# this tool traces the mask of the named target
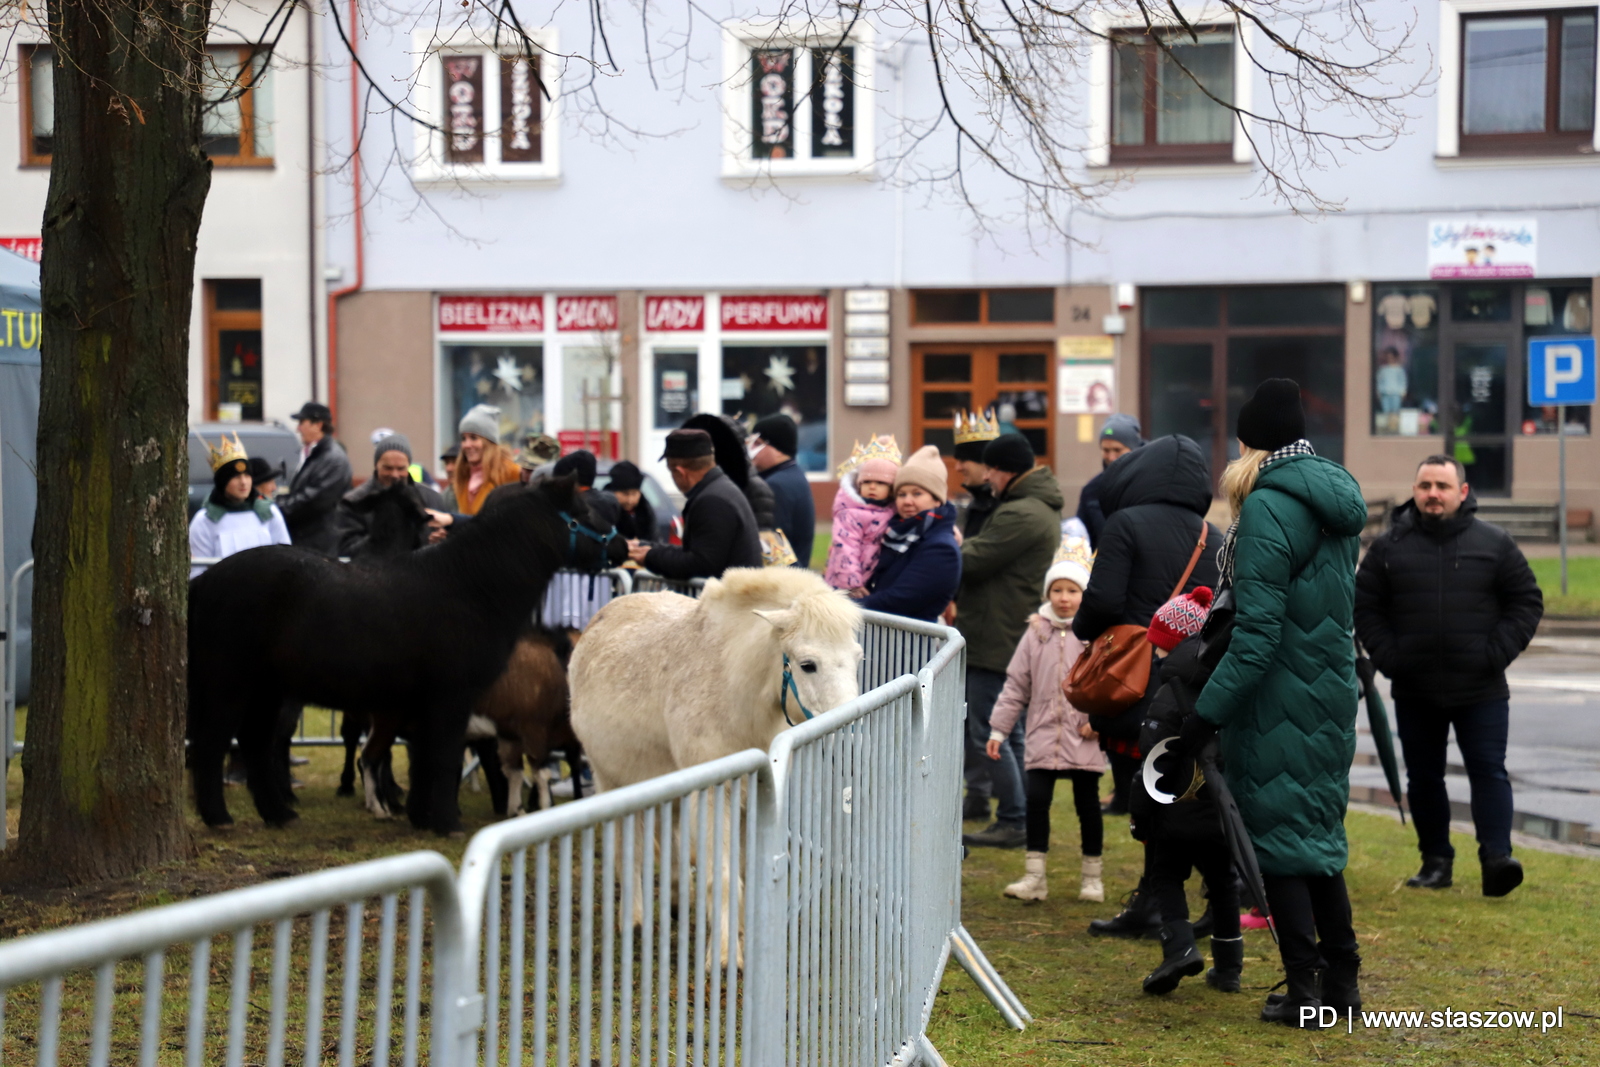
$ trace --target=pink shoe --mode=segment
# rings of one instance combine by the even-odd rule
[[[1242,929],[1257,930],[1266,929],[1271,925],[1269,919],[1262,917],[1259,913],[1259,909],[1253,907],[1245,914],[1241,915],[1240,924]]]

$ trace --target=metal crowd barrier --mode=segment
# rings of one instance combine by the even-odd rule
[[[563,569],[553,576],[537,618],[546,626],[583,629],[600,609],[611,600],[634,591],[632,572],[622,567],[592,574]]]
[[[637,571],[633,573],[632,592],[675,592],[695,598],[699,597],[705,586],[706,579],[700,578],[681,580],[666,578],[647,571]]]
[[[363,928],[362,900],[384,894],[376,975],[362,971],[360,940],[345,939],[339,1051],[340,1066],[391,1060],[398,893],[411,886],[401,1052],[406,1067],[536,1062],[837,1065],[944,1064],[925,1031],[945,968],[953,954],[1012,1026],[1021,1029],[1030,1017],[960,924],[960,812],[966,644],[954,629],[868,612],[863,637],[865,694],[780,734],[768,754],[755,749],[481,830],[470,842],[456,883],[439,856],[421,853],[339,869],[0,945],[0,990],[42,979],[37,1000],[14,999],[11,1016],[36,1020],[38,1063],[55,1067],[62,1017],[87,1032],[91,1067],[112,1063],[110,1039],[117,961],[142,954],[146,961],[139,1064],[153,1065],[168,1029],[160,999],[164,945],[192,943],[190,972],[208,976],[210,938],[233,932],[234,960],[227,997],[227,1064],[281,1065],[290,1022],[304,1022],[308,1063],[319,1063],[330,908],[345,903],[345,929]],[[270,1010],[249,1001],[251,929],[274,922]],[[186,1067],[200,1067],[211,1027],[209,982],[192,983],[184,1050]],[[423,889],[432,896],[432,999],[421,1008],[421,904]],[[96,981],[63,987],[64,973],[93,968]],[[424,1010],[435,1029],[425,1052],[415,1022]],[[310,936],[296,935],[294,917],[312,911]],[[304,1019],[283,1008],[292,982]],[[0,998],[0,1042],[5,1036],[5,1001]]]
[[[478,1003],[464,994],[470,985],[454,870],[435,852],[414,852],[211,896],[103,921],[17,939],[0,947],[0,1050],[16,1062],[30,1030],[38,1067],[54,1067],[61,1058],[95,1067],[136,1062],[142,1067],[178,1062],[171,1052],[180,1040],[186,1067],[207,1063],[284,1065],[286,1055],[317,1065],[335,1051],[341,1065],[390,1063],[396,1046],[406,1067],[425,1062],[441,1067],[456,1067],[476,1028]],[[270,923],[270,951],[265,962],[256,962],[256,927]],[[252,986],[265,979],[266,1007],[257,1002]],[[329,987],[337,977],[334,1011],[326,1012]],[[301,1036],[300,1058],[288,1049],[295,1031]],[[118,1023],[129,1038],[112,1047]],[[213,942],[222,937],[230,943],[213,955]],[[367,906],[379,897],[376,916]]]

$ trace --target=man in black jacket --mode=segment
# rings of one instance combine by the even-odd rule
[[[762,567],[761,552],[755,517],[744,495],[714,463],[712,439],[705,430],[681,429],[668,434],[664,456],[676,487],[685,494],[683,547],[629,540],[629,557],[660,576],[680,580],[698,577],[720,577],[728,567]]]
[[[1099,445],[1102,457],[1102,472],[1090,479],[1081,490],[1076,516],[1084,525],[1092,548],[1097,548],[1107,518],[1100,499],[1106,481],[1106,473],[1114,462],[1131,451],[1143,446],[1141,426],[1137,418],[1121,413],[1110,415],[1101,431]]]
[[[340,556],[355,559],[370,554],[374,548],[371,542],[374,509],[380,494],[398,484],[409,483],[415,485],[417,506],[435,511],[446,511],[444,498],[433,488],[414,481],[411,474],[412,453],[409,441],[404,435],[392,433],[375,441],[373,474],[366,482],[343,496],[336,511],[339,535],[337,552]],[[417,525],[412,544],[379,546],[383,550],[411,551],[429,544],[431,529],[425,522]]]
[[[792,458],[798,454],[798,427],[788,415],[776,414],[762,419],[753,426],[752,463],[775,497],[775,524],[787,537],[796,555],[794,566],[805,568],[810,566],[816,524],[814,500],[808,479]]]
[[[1469,778],[1485,896],[1504,896],[1522,882],[1523,871],[1511,854],[1512,792],[1505,765],[1510,704],[1504,670],[1527,646],[1543,613],[1542,594],[1527,562],[1509,534],[1475,517],[1477,506],[1460,464],[1450,456],[1434,455],[1422,461],[1414,481],[1413,499],[1395,510],[1390,529],[1374,542],[1358,569],[1354,613],[1356,631],[1376,667],[1389,677],[1408,776],[1408,794],[1423,860],[1420,872],[1406,883],[1412,887],[1439,888],[1451,886],[1454,852],[1449,839],[1450,804],[1444,781],[1448,733],[1453,725]]]
[[[340,535],[336,512],[343,495],[351,489],[352,471],[346,452],[333,437],[332,413],[326,405],[308,401],[291,418],[297,420],[297,433],[302,441],[301,462],[292,479],[288,494],[278,502],[294,544],[331,556],[336,554]]]

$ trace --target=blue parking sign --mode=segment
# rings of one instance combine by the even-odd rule
[[[1528,399],[1531,406],[1579,405],[1596,403],[1596,340],[1592,337],[1530,338],[1527,369]]]

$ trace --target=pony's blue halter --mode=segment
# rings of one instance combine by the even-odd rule
[[[787,724],[792,727],[795,725],[789,716],[787,709],[787,698],[790,692],[794,694],[797,705],[805,720],[814,718],[813,713],[806,708],[802,700],[790,666],[790,660],[788,654],[784,652],[783,659],[782,684],[780,692],[780,706]]]
[[[618,535],[615,528],[603,534],[581,523],[566,511],[561,511],[557,513],[566,525],[569,532],[569,541],[567,556],[568,562],[576,562],[577,537],[581,534],[598,543],[603,550]]]

